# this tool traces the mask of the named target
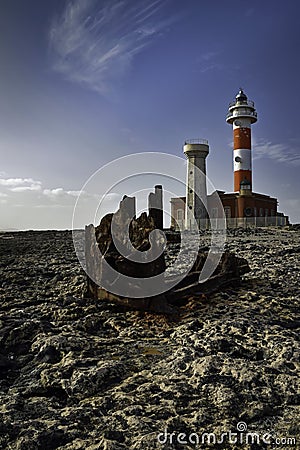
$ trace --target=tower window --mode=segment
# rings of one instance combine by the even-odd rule
[[[242,182],[241,180],[240,186],[240,190],[250,190],[251,188],[250,182],[245,178]]]
[[[212,208],[211,214],[211,218],[217,218],[218,216],[218,208]]]
[[[229,206],[225,206],[227,207],[224,207],[225,216],[226,218],[230,218],[231,216],[231,207]]]
[[[177,212],[177,219],[179,220],[183,220],[183,211],[182,209],[178,209]]]

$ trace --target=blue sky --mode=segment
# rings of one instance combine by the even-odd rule
[[[292,0],[278,3],[268,0],[239,1],[165,0],[115,0],[54,0],[42,2],[38,0],[2,0],[0,4],[0,156],[0,228],[70,228],[73,208],[77,193],[93,172],[114,159],[132,153],[152,151],[182,156],[182,144],[186,138],[202,137],[209,140],[210,154],[207,160],[208,175],[216,188],[231,192],[233,188],[232,157],[232,129],[225,121],[228,104],[241,86],[254,102],[258,113],[258,121],[252,128],[253,152],[253,185],[254,191],[276,196],[279,200],[279,210],[288,214],[293,222],[300,222],[300,150],[298,81],[300,62],[298,57],[300,42],[299,19],[300,3]]]

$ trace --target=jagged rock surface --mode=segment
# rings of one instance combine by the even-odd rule
[[[248,260],[252,270],[238,287],[231,287],[213,295],[209,300],[203,296],[192,296],[180,318],[173,322],[163,317],[130,311],[92,299],[82,300],[81,295],[86,276],[78,264],[69,232],[29,232],[0,234],[0,267],[1,327],[0,332],[1,404],[0,449],[32,450],[63,449],[189,449],[195,445],[159,444],[156,436],[165,430],[177,433],[194,433],[215,432],[218,438],[222,432],[235,431],[237,422],[244,421],[250,430],[261,433],[271,430],[275,437],[296,437],[299,443],[299,293],[300,231],[263,229],[254,231],[234,230],[229,233],[227,248]],[[175,244],[167,250],[169,261],[177,253]],[[209,236],[203,236],[203,242],[209,243]],[[240,449],[239,444],[226,447]],[[203,449],[214,447],[200,444]],[[244,444],[243,449],[255,448]],[[270,448],[261,443],[259,448]]]

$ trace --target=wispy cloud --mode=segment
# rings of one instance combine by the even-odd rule
[[[214,51],[209,51],[201,55],[196,59],[196,63],[199,68],[200,73],[204,73],[211,70],[217,69],[219,70],[223,68],[223,64],[221,64],[218,60],[219,53]]]
[[[112,91],[114,83],[130,68],[134,57],[159,36],[175,18],[163,17],[163,8],[168,0],[140,0],[136,2],[103,0],[100,5],[96,0],[75,0],[68,2],[62,15],[53,19],[50,29],[49,36],[53,59],[53,69],[61,74],[67,79],[81,84],[102,94],[106,94]]]
[[[41,185],[39,184],[32,184],[28,186],[20,186],[9,189],[13,192],[17,192],[34,191],[40,191],[41,189]]]
[[[281,163],[285,163],[291,165],[300,165],[300,145],[292,145],[288,143],[274,143],[270,141],[264,140],[258,140],[254,145],[254,159],[268,158]]]
[[[17,187],[23,187],[37,185],[35,186],[41,185],[41,181],[38,181],[31,178],[0,178],[0,186],[3,186],[8,187],[14,189]]]
[[[44,195],[50,198],[55,198],[65,196],[78,197],[81,192],[82,191],[76,190],[65,190],[62,188],[55,188],[53,189],[44,189],[43,192]]]
[[[0,186],[12,192],[38,191],[42,190],[41,189],[41,181],[38,181],[31,178],[0,178]],[[4,193],[0,193],[1,197],[6,196],[8,195]]]
[[[72,218],[75,205],[80,195],[80,210],[77,216],[76,226],[82,227],[87,223],[93,222],[98,225],[101,217],[105,214],[116,210],[122,197],[120,194],[112,192],[104,196],[99,191],[97,188],[93,191],[81,190],[74,190],[61,187],[45,187],[43,183],[32,178],[5,178],[0,178],[0,203],[1,207],[0,222],[0,229],[15,228],[16,224],[19,229],[26,229],[30,228],[34,229],[54,227],[63,228],[70,228],[72,225]]]
[[[60,187],[58,188],[49,189],[43,188],[41,181],[36,180],[32,178],[0,178],[0,188],[5,191],[0,193],[0,197],[4,198],[15,193],[35,192],[41,196],[44,196],[49,198],[66,197],[78,197],[81,191],[77,190],[66,190]]]

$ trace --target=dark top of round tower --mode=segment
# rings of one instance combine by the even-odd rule
[[[254,106],[254,102],[249,100],[241,87],[239,91],[236,96],[234,101],[229,104],[228,112],[226,118],[227,123],[233,124],[234,120],[235,120],[239,117],[250,118],[252,124],[257,121],[257,113]]]
[[[247,97],[242,89],[240,87],[240,89],[237,95],[236,96],[236,101],[241,102],[247,102]]]

